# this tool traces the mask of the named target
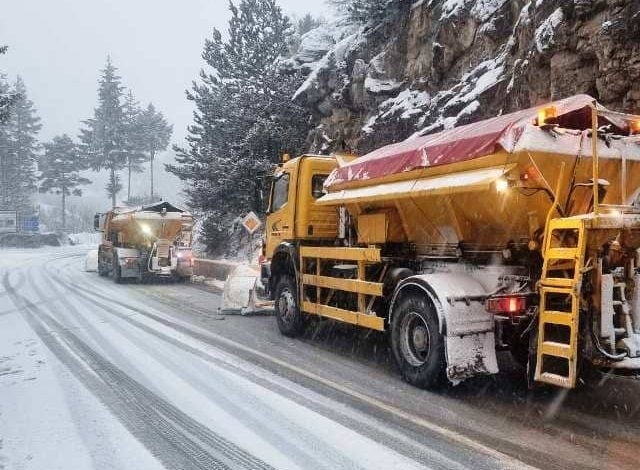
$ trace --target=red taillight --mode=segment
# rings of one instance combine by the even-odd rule
[[[180,263],[184,263],[192,267],[194,266],[194,258],[192,254],[192,253],[177,252],[179,253],[175,256],[177,256],[179,264]]]
[[[527,306],[526,297],[518,296],[504,296],[502,297],[495,297],[487,299],[486,304],[486,310],[492,313],[513,316],[526,312]]]

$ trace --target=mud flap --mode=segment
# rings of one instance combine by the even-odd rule
[[[498,370],[495,345],[494,332],[481,332],[469,334],[462,336],[446,336],[445,338],[447,361],[447,378],[455,385],[468,378],[478,375],[496,374]]]

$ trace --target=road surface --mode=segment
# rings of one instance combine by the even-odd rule
[[[640,468],[640,382],[611,378],[576,391],[526,391],[520,372],[506,356],[499,359],[505,371],[499,376],[474,380],[436,393],[416,389],[402,382],[392,364],[384,336],[324,321],[314,321],[303,339],[282,338],[272,316],[219,316],[219,295],[187,284],[119,285],[82,269],[86,248],[61,248],[36,250],[2,250],[0,268],[0,469],[347,469]]]

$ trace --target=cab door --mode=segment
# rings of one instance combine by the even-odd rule
[[[283,240],[290,240],[294,238],[295,191],[295,175],[294,168],[287,168],[275,175],[271,188],[270,199],[265,229],[266,237],[266,257],[271,259],[275,249]]]

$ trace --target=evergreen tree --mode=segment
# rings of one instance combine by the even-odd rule
[[[78,147],[68,135],[55,136],[52,141],[44,144],[45,153],[40,160],[40,192],[45,193],[50,192],[61,195],[62,221],[62,229],[66,229],[66,198],[72,195],[81,197],[82,193],[78,186],[92,183],[88,179],[80,176],[80,171],[88,168],[87,162],[83,157]]]
[[[296,32],[301,36],[314,29],[318,28],[322,24],[322,20],[318,18],[313,17],[310,13],[308,13],[298,20],[296,24]]]
[[[342,12],[346,11],[352,20],[359,23],[378,22],[392,15],[397,10],[393,8],[400,4],[400,0],[328,0],[328,3],[338,12]]]
[[[324,21],[322,17],[316,18],[311,15],[308,13],[294,22],[295,30],[289,41],[289,57],[293,56],[300,48],[302,41],[302,36],[310,31],[319,27]]]
[[[13,97],[11,108],[8,119],[0,128],[0,182],[2,190],[0,205],[20,211],[29,211],[36,188],[36,171],[38,144],[37,135],[41,128],[40,119],[37,115],[33,102],[28,99],[26,87],[22,79],[18,77],[13,87],[9,92]]]
[[[278,58],[286,56],[293,29],[288,19],[273,0],[241,0],[237,5],[230,3],[231,16],[227,40],[214,28],[212,38],[205,42],[203,58],[209,67],[208,72],[201,71],[200,80],[187,95],[195,104],[194,124],[188,128],[187,148],[175,148],[177,165],[170,165],[166,168],[190,184],[186,191],[191,207],[208,215],[204,225],[205,240],[211,249],[223,243],[229,227],[237,216],[255,208],[254,196],[259,174],[279,159],[282,152],[299,153],[308,130],[305,111],[291,103],[291,97],[303,79],[297,74],[288,75],[278,67]]]
[[[90,166],[94,171],[107,170],[109,174],[109,181],[105,189],[112,202],[112,206],[116,206],[116,197],[122,188],[118,172],[125,168],[127,160],[125,133],[125,121],[122,103],[123,91],[120,79],[116,74],[117,69],[111,62],[109,57],[99,81],[98,98],[98,107],[94,109],[94,117],[82,122],[85,126],[81,131],[82,149],[90,162]]]
[[[128,177],[127,182],[127,200],[131,200],[131,176],[133,172],[140,173],[143,171],[143,165],[148,159],[145,153],[145,142],[143,130],[142,116],[142,112],[131,90],[127,94],[123,107],[124,127],[124,147]]]
[[[173,129],[168,123],[161,112],[156,110],[153,104],[150,103],[145,110],[141,112],[139,117],[141,138],[141,149],[147,153],[150,164],[150,196],[153,201],[154,198],[154,160],[157,153],[166,150],[169,144]]]
[[[4,209],[8,209],[8,199],[10,191],[8,184],[10,178],[9,165],[10,161],[9,144],[9,135],[7,125],[10,115],[10,87],[2,75],[0,75],[0,208]]]
[[[6,80],[4,74],[0,71],[0,126],[8,121],[10,112],[11,106],[15,101],[17,97],[10,89],[10,87]],[[0,55],[5,54],[8,49],[8,46],[0,46]]]

